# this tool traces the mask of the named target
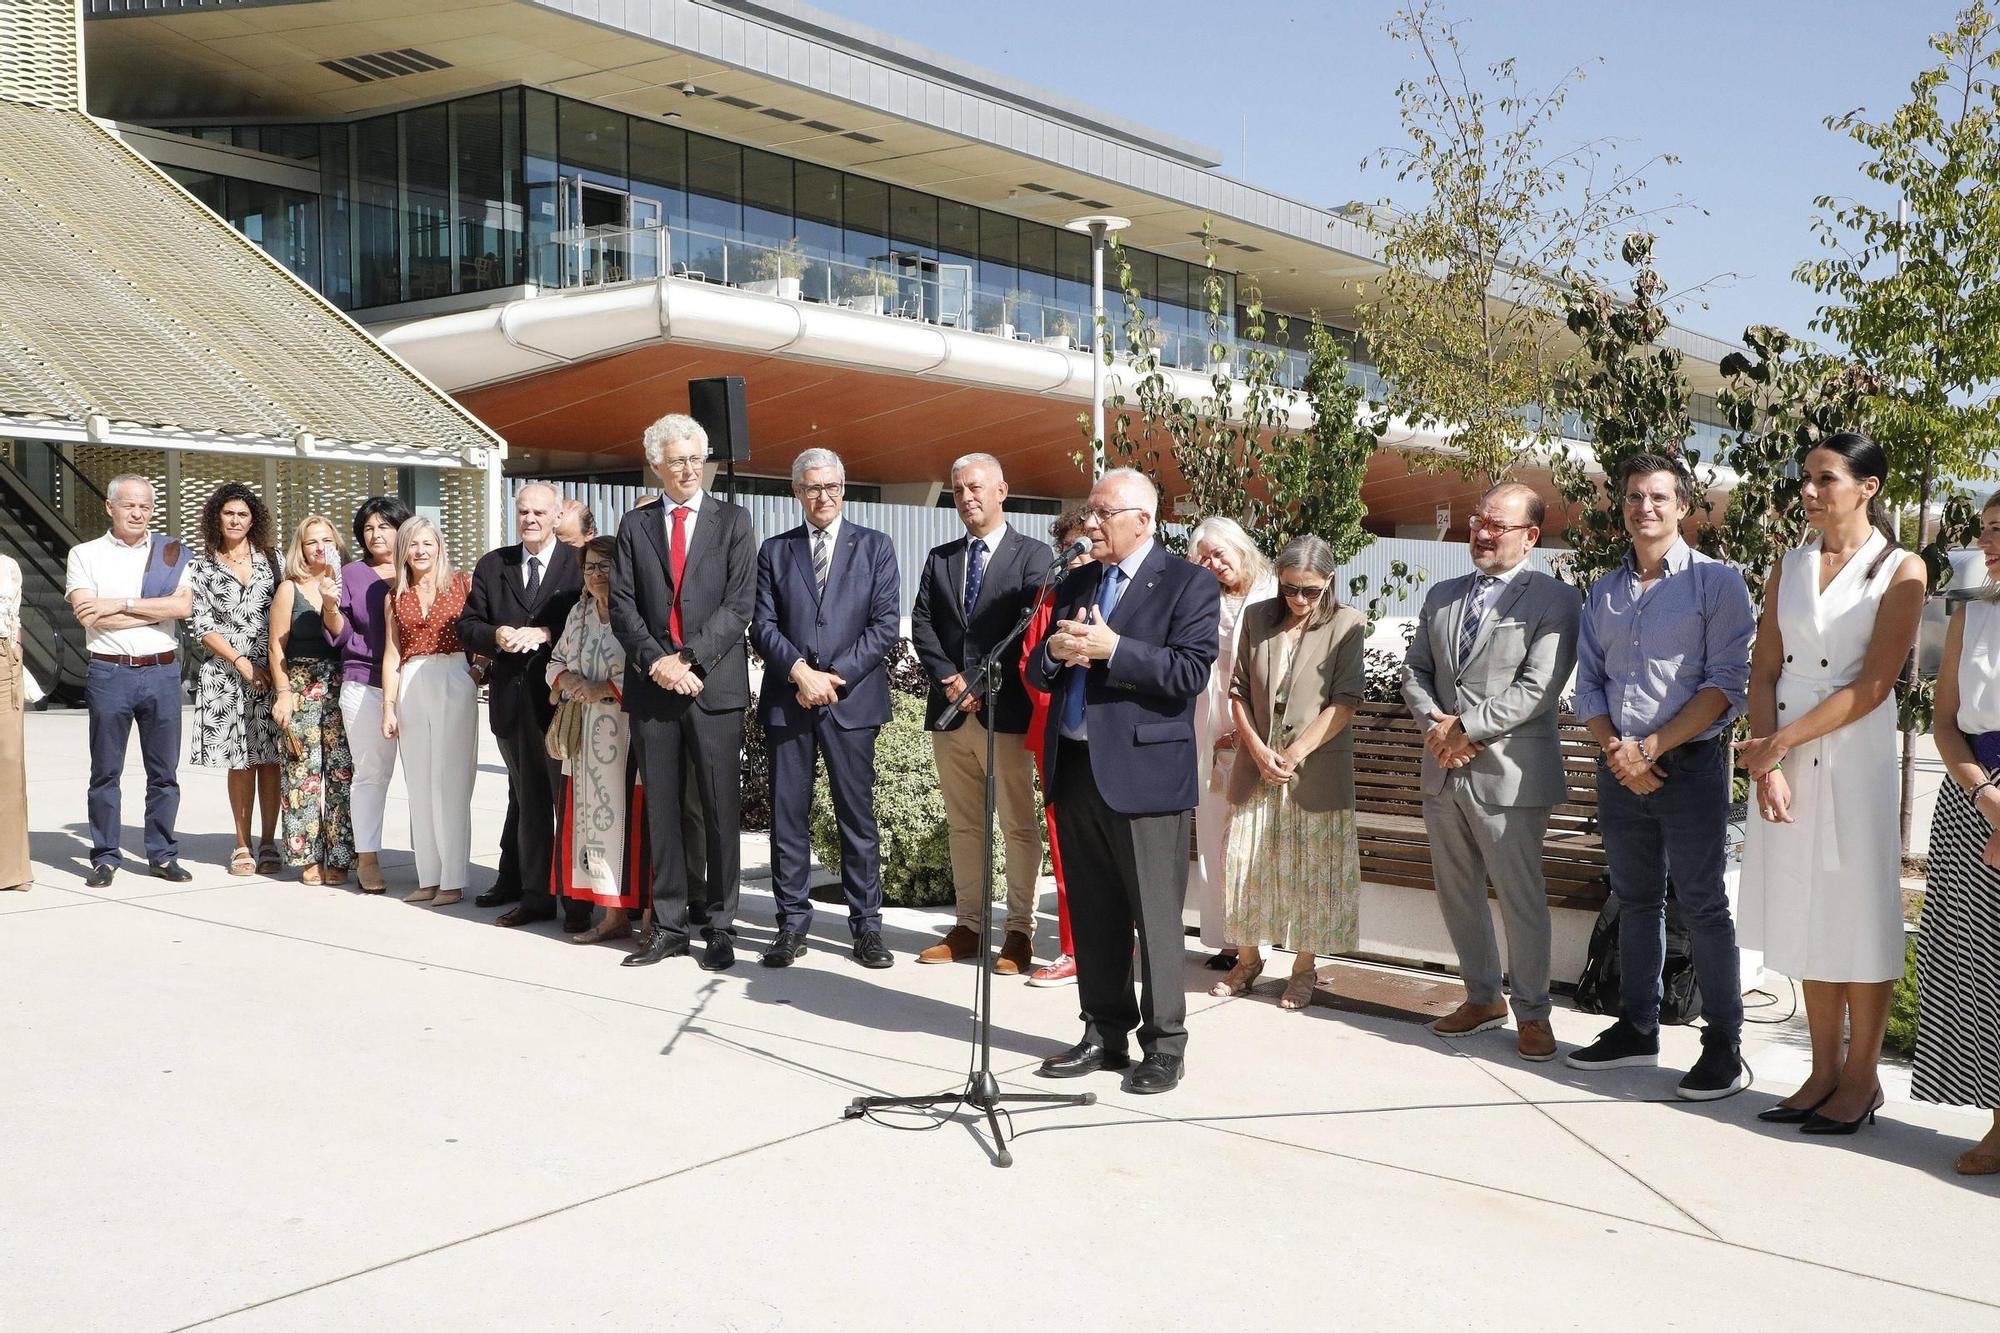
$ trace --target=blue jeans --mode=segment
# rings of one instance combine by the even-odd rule
[[[1614,895],[1618,898],[1622,1018],[1644,1033],[1659,1026],[1665,953],[1664,908],[1669,876],[1688,932],[1706,1027],[1734,1042],[1741,1036],[1742,1012],[1739,953],[1724,883],[1725,843],[1730,791],[1727,734],[1682,746],[1661,759],[1667,774],[1663,787],[1649,795],[1636,795],[1617,781],[1601,758],[1597,769],[1598,819]]]
[[[182,702],[180,667],[174,663],[143,667],[128,667],[93,659],[89,664],[86,689],[91,767],[87,806],[93,846],[92,865],[114,863],[119,859],[121,820],[120,786],[130,731],[137,723],[141,755],[147,779],[144,840],[148,863],[159,865],[177,858],[178,846],[174,831],[180,796],[177,772],[180,753]]]

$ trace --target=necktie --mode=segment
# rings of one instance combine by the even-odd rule
[[[1498,581],[1496,577],[1481,574],[1476,577],[1474,588],[1467,599],[1460,630],[1458,648],[1458,660],[1462,664],[1470,654],[1480,628],[1491,591]]]
[[[1076,732],[1083,727],[1087,667],[1072,667],[1064,683],[1063,706],[1060,725],[1062,730]],[[1097,605],[1102,620],[1108,621],[1119,599],[1122,583],[1125,577],[1123,570],[1115,566],[1107,566],[1098,590]]]
[[[669,627],[670,637],[675,648],[683,644],[682,613],[682,588],[687,552],[686,522],[689,512],[686,505],[676,505],[672,511],[672,526],[670,544],[670,576],[673,585]]]
[[[541,566],[540,557],[530,554],[527,559],[526,590],[527,597],[531,602],[536,597],[541,585]]]
[[[830,551],[827,531],[823,528],[814,528],[812,557],[814,577],[817,591],[824,594],[830,568]]]
[[[974,539],[969,542],[967,567],[963,592],[963,608],[964,618],[969,624],[978,600],[983,582],[984,567],[987,556],[987,543],[982,539]]]

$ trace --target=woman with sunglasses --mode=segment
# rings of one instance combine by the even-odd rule
[[[1278,597],[1254,603],[1245,611],[1230,689],[1239,754],[1229,776],[1230,817],[1224,875],[1225,931],[1238,947],[1238,962],[1210,992],[1219,997],[1245,994],[1264,967],[1262,948],[1275,947],[1294,952],[1294,967],[1278,1004],[1288,1010],[1304,1009],[1313,994],[1318,957],[1357,948],[1360,881],[1354,822],[1353,740],[1349,725],[1364,694],[1365,616],[1330,595],[1335,556],[1324,540],[1308,535],[1292,539],[1275,560]]]
[[[609,592],[617,543],[614,537],[597,537],[583,546],[581,566],[585,594],[572,610],[546,669],[553,700],[583,707],[582,727],[568,757],[561,762],[565,780],[559,803],[559,832],[554,869],[557,890],[565,899],[605,907],[601,922],[571,939],[586,945],[631,936],[631,914],[644,906],[643,893],[649,878],[642,790],[635,785],[630,720],[623,711],[621,689],[626,653],[609,625]]]

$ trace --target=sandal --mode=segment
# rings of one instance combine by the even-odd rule
[[[1291,973],[1278,1003],[1280,1008],[1287,1010],[1302,1010],[1308,1007],[1317,984],[1316,970],[1308,969]]]
[[[1976,1176],[2000,1174],[2000,1152],[1982,1143],[1958,1156],[1954,1164],[1954,1171],[1959,1175]]]
[[[276,846],[270,841],[266,840],[262,844],[257,856],[255,869],[258,874],[268,876],[279,875],[282,871],[282,860]]]
[[[309,864],[303,870],[300,877],[301,883],[308,885],[321,885],[324,881],[321,869],[317,864]]]
[[[1212,997],[1225,998],[1239,997],[1249,991],[1264,969],[1264,961],[1260,958],[1254,962],[1248,963],[1239,962],[1226,976],[1211,987],[1209,993]]]
[[[229,875],[245,878],[256,873],[255,859],[248,846],[238,846],[232,853],[229,864]]]
[[[342,886],[346,884],[348,871],[345,867],[326,867],[322,869],[321,882],[329,886]]]
[[[357,881],[361,891],[365,893],[378,894],[386,889],[386,878],[380,867],[378,854],[361,854],[356,866]]]
[[[629,938],[633,933],[632,925],[629,919],[601,922],[587,931],[571,937],[573,944],[586,945]]]

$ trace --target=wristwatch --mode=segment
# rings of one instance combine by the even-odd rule
[[[128,597],[123,600],[123,610],[129,614],[135,607],[135,599]]]
[[[705,679],[706,672],[697,659],[691,647],[683,647],[677,654],[678,658],[685,664],[689,671],[699,679]]]

